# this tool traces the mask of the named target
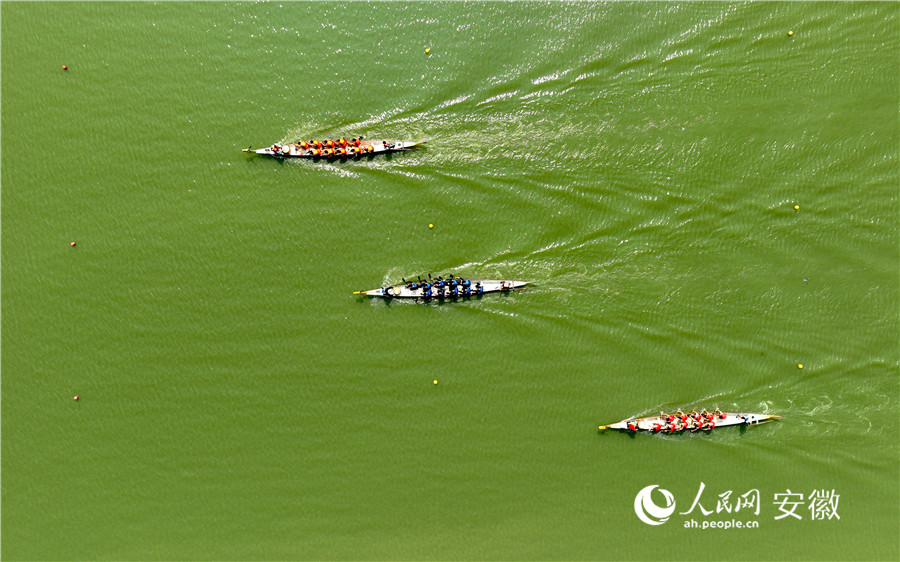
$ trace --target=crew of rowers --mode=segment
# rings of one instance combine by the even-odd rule
[[[435,297],[439,298],[443,298],[447,297],[451,298],[483,294],[484,290],[480,282],[476,281],[474,287],[470,280],[450,275],[449,279],[440,278],[424,280],[419,277],[418,282],[403,280],[407,289],[413,291],[422,291],[422,297],[427,298]]]
[[[275,155],[289,154],[291,146],[302,155],[310,156],[318,158],[345,158],[349,156],[356,157],[374,153],[375,149],[371,141],[364,141],[361,137],[348,140],[342,137],[337,140],[326,139],[325,141],[314,140],[308,141],[300,141],[288,146],[275,145],[271,147]],[[386,149],[392,149],[394,144],[386,140],[382,143]]]
[[[716,420],[724,420],[727,416],[717,408],[711,413],[705,409],[699,413],[695,411],[686,414],[679,409],[673,414],[660,413],[659,421],[654,423],[648,430],[652,432],[671,433],[678,432],[688,429],[692,432],[700,431],[709,431],[715,428],[715,424]],[[629,421],[627,425],[628,429],[632,431],[637,431],[640,429],[637,425],[637,421]]]

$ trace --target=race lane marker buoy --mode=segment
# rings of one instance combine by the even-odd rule
[[[438,384],[438,380],[435,379],[433,382],[434,385],[437,385]]]
[[[79,396],[77,394],[75,397],[74,395],[74,400],[77,401],[79,400]]]
[[[799,364],[797,365],[798,369],[803,369],[803,364]]]
[[[75,247],[76,245],[76,241],[75,243],[74,241],[70,243],[71,248],[72,247]]]
[[[795,205],[794,208],[795,210],[799,210],[800,206],[799,208],[799,205]]]
[[[793,30],[789,30],[788,35],[791,36],[794,34]]]
[[[69,69],[68,68],[67,65],[62,65],[62,69],[65,70]]]
[[[426,54],[429,54],[430,52],[430,48],[426,48],[425,51]]]
[[[429,223],[428,227],[429,229],[433,229],[434,226],[433,223]]]

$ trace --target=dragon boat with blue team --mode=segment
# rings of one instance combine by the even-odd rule
[[[358,158],[364,156],[412,150],[426,142],[379,140],[364,140],[360,137],[349,140],[342,137],[337,140],[326,139],[325,141],[314,140],[283,144],[274,144],[266,148],[254,149],[250,147],[241,150],[242,152],[270,156],[277,158],[337,159]]]
[[[528,282],[509,280],[473,280],[450,275],[446,279],[441,276],[434,278],[429,274],[427,279],[423,279],[420,275],[415,282],[402,279],[403,283],[366,291],[355,291],[353,295],[360,295],[389,298],[407,298],[428,300],[433,299],[454,299],[478,296],[488,293],[501,292],[508,292],[520,289],[526,286]]]
[[[705,409],[701,412],[693,411],[689,413],[685,413],[680,410],[673,413],[662,412],[659,416],[627,419],[613,424],[599,426],[599,430],[614,429],[628,431],[634,433],[640,432],[661,433],[678,433],[688,430],[692,432],[703,431],[710,431],[714,429],[729,426],[750,426],[773,421],[782,417],[777,415],[749,413],[724,413],[717,408],[711,413]]]

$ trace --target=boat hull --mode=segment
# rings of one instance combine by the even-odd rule
[[[528,282],[518,281],[494,280],[470,280],[469,293],[459,289],[455,294],[448,288],[442,290],[432,281],[430,292],[420,283],[415,289],[409,285],[395,285],[372,290],[355,292],[354,294],[376,297],[416,299],[442,299],[465,298],[482,294],[498,292],[507,292],[520,289],[526,286]]]
[[[723,413],[723,417],[716,416],[713,421],[715,426],[711,427],[707,424],[703,427],[698,427],[698,424],[690,422],[686,425],[677,423],[674,428],[668,424],[666,418],[662,416],[657,416],[629,419],[600,427],[599,430],[612,429],[658,433],[678,433],[684,431],[691,431],[708,430],[723,427],[741,425],[756,425],[780,418],[780,416],[775,415],[748,413]]]
[[[247,148],[242,150],[243,152],[278,158],[334,159],[343,159],[411,150],[425,143],[424,142],[396,141],[387,146],[384,141],[362,141],[361,148],[372,146],[372,150],[358,155],[353,154],[343,155],[314,155],[312,150],[304,149],[297,144],[281,145],[274,145],[269,147],[257,149]]]

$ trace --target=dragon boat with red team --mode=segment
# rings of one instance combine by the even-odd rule
[[[634,432],[669,433],[678,433],[687,430],[692,432],[701,431],[709,431],[716,428],[740,425],[755,425],[772,421],[781,417],[776,415],[749,413],[723,413],[718,408],[712,413],[706,411],[685,413],[680,410],[670,414],[662,413],[658,416],[628,419],[612,424],[599,426],[599,430],[616,429]]]
[[[241,150],[242,152],[284,158],[335,159],[357,158],[362,156],[389,153],[410,150],[425,143],[423,142],[380,140],[364,140],[360,137],[349,140],[341,138],[337,140],[327,139],[323,141],[315,140],[284,144],[275,144],[269,147],[257,149],[250,147]]]

